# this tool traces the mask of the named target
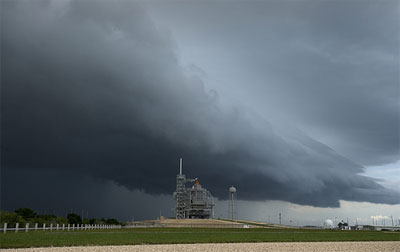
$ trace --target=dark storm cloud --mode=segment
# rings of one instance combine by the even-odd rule
[[[72,212],[77,213],[85,218],[117,218],[122,221],[140,220],[159,217],[160,211],[165,216],[174,216],[172,211],[174,204],[170,195],[153,195],[145,194],[140,191],[131,191],[108,180],[91,178],[78,174],[60,170],[26,170],[22,173],[18,170],[8,170],[7,174],[7,178],[2,184],[2,188],[7,188],[10,190],[4,192],[1,200],[8,204],[3,204],[1,209],[13,210],[22,207],[29,207],[34,209],[40,214],[54,214],[58,216],[67,216],[67,214]],[[29,193],[26,188],[30,188]]]
[[[152,194],[170,194],[174,189],[178,158],[183,156],[185,164],[184,172],[190,177],[196,176],[216,197],[225,198],[227,186],[236,185],[243,199],[255,200],[276,199],[318,206],[338,206],[339,199],[394,204],[400,203],[399,194],[384,188],[370,178],[357,175],[363,171],[362,167],[339,155],[332,149],[287,126],[277,128],[258,115],[238,106],[232,106],[220,103],[217,92],[205,90],[202,80],[184,73],[178,62],[178,54],[172,36],[152,22],[141,4],[129,2],[22,2],[16,3],[3,1],[2,6],[2,94],[2,133],[2,179],[7,181],[7,176],[25,176],[35,170],[52,180],[59,170],[68,177],[85,176],[113,181],[130,189],[140,189]],[[3,193],[12,194],[8,188],[2,188]]]
[[[341,154],[362,165],[371,166],[394,162],[399,159],[399,130],[400,126],[399,97],[399,38],[400,22],[398,13],[399,1],[288,1],[222,2],[218,1],[212,4],[208,2],[163,3],[157,2],[151,4],[151,12],[158,22],[169,26],[188,56],[188,61],[198,62],[217,82],[214,86],[236,98],[244,100],[255,109],[267,116],[278,114],[286,117],[316,139],[320,140],[332,147]]]

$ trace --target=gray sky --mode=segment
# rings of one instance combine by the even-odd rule
[[[45,209],[85,209],[94,216],[107,215],[125,219],[154,217],[159,211],[168,212],[174,206],[170,196],[174,189],[178,158],[184,157],[184,172],[191,177],[199,177],[201,183],[223,202],[228,187],[235,184],[242,200],[253,202],[252,207],[241,210],[243,214],[255,212],[260,205],[273,207],[291,203],[297,206],[311,206],[325,214],[321,207],[339,209],[340,202],[366,202],[383,205],[395,212],[400,203],[399,170],[399,1],[368,2],[364,1],[311,1],[203,2],[63,1],[10,2],[2,1],[1,54],[1,91],[2,208],[11,209],[22,206]],[[16,183],[22,183],[15,191],[10,189]],[[33,181],[42,181],[40,186],[32,186]]]

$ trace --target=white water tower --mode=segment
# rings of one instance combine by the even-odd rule
[[[236,188],[232,186],[229,189],[229,217],[233,220],[237,218],[236,201],[237,201]]]

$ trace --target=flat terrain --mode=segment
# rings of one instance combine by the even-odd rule
[[[9,232],[5,234],[0,233],[0,248],[7,248],[52,247],[75,246],[114,245],[158,244],[179,244],[202,243],[237,243],[270,242],[307,242],[330,241],[400,241],[400,232],[362,231],[313,230],[307,229],[282,229],[260,228],[251,229],[241,228],[235,228],[231,229],[227,228],[135,228],[133,229],[120,229],[69,231],[32,231],[27,233],[23,232]]]
[[[343,251],[362,252],[366,251],[373,252],[396,252],[400,251],[400,242],[300,242],[292,242],[290,243],[285,242],[281,243],[241,243],[203,244],[180,244],[158,245],[142,245],[120,246],[109,246],[77,247],[65,247],[55,249],[61,252],[128,252],[133,252],[140,251],[145,252],[150,251],[183,252],[195,252],[199,251],[206,252],[214,252],[218,251],[227,252],[252,251],[274,251],[278,252],[289,251],[300,252],[319,251],[324,252]],[[54,251],[54,248],[30,248],[26,249],[18,249],[21,252],[47,252]],[[17,251],[17,249],[4,250],[0,251]]]

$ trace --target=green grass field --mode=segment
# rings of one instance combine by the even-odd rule
[[[56,246],[121,245],[144,244],[163,244],[186,243],[215,243],[238,242],[291,242],[296,241],[300,242],[319,241],[400,241],[400,232],[358,231],[315,230],[305,229],[265,229],[261,228],[253,229],[225,229],[203,228],[137,228],[135,229],[117,229],[82,231],[32,231],[27,233],[23,232],[9,232],[5,234],[0,234],[0,248],[7,248],[38,247]]]

